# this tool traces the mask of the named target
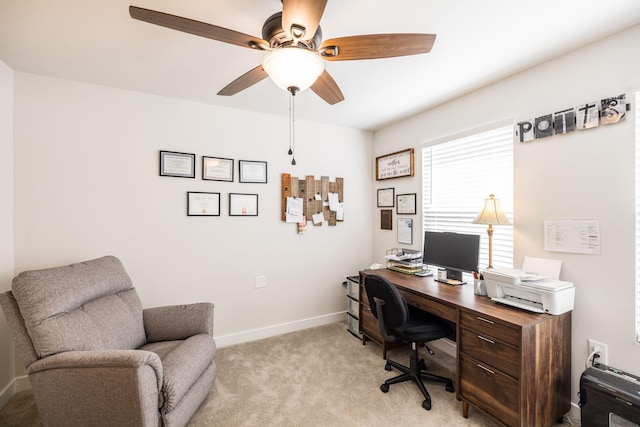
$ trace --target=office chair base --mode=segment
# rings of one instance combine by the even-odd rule
[[[389,391],[389,386],[395,384],[407,381],[413,381],[418,387],[425,398],[421,406],[426,410],[431,410],[431,398],[424,384],[423,380],[442,383],[445,384],[445,389],[448,393],[454,391],[453,383],[451,379],[433,374],[423,371],[426,365],[423,359],[418,359],[416,343],[412,343],[412,350],[410,356],[410,366],[408,367],[392,360],[387,360],[385,366],[385,370],[390,371],[393,367],[403,373],[387,380],[380,387],[381,391],[385,393]]]

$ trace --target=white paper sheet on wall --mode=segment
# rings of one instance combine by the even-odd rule
[[[545,251],[589,254],[600,254],[600,237],[599,220],[591,219],[565,219],[561,220],[544,220],[544,247]]]

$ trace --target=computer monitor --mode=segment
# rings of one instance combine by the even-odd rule
[[[447,269],[447,279],[463,281],[463,272],[470,272],[477,271],[479,260],[480,236],[476,235],[450,232],[425,231],[424,240],[423,259],[423,263],[429,265]]]

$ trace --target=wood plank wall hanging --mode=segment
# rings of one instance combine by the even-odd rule
[[[344,220],[344,200],[343,196],[344,184],[343,178],[337,178],[332,183],[327,176],[323,176],[318,180],[313,176],[307,176],[303,178],[293,177],[289,174],[282,173],[282,188],[281,195],[282,211],[281,220],[299,224],[299,232],[303,232],[307,222],[319,227],[325,222],[331,227]]]

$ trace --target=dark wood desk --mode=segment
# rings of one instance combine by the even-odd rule
[[[547,427],[558,421],[570,409],[571,371],[571,311],[560,315],[537,314],[498,304],[483,296],[475,296],[472,285],[453,286],[437,282],[431,277],[419,277],[400,273],[385,269],[360,271],[360,329],[363,336],[363,345],[368,338],[383,345],[383,357],[386,356],[386,346],[379,333],[377,321],[372,315],[364,287],[364,278],[369,274],[379,275],[394,283],[408,303],[446,319],[456,325],[456,396],[462,403],[462,415],[467,418],[469,404],[507,426],[535,427]]]

